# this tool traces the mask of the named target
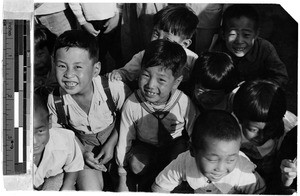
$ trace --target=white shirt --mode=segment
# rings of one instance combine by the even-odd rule
[[[69,117],[69,122],[75,129],[80,130],[88,134],[98,133],[98,132],[102,131],[112,124],[114,119],[112,113],[109,108],[106,102],[107,97],[103,88],[100,76],[96,76],[98,77],[93,78],[94,91],[90,109],[89,114],[86,114],[72,97],[72,96],[63,92],[61,94],[63,98],[65,114]],[[126,98],[131,92],[129,88],[121,81],[117,81],[111,82],[109,80],[109,85],[111,92],[113,100],[117,107],[117,110],[120,110]],[[52,120],[52,127],[61,127],[61,125],[57,123],[58,119],[53,97],[53,94],[50,94],[48,98],[48,107],[51,114]]]
[[[224,194],[240,193],[253,194],[257,194],[262,193],[265,189],[265,182],[255,170],[255,165],[241,152],[239,152],[239,158],[235,167],[232,172],[227,175],[221,179],[217,182],[210,182],[198,169],[196,163],[195,158],[191,156],[190,151],[187,151],[177,156],[177,159],[173,160],[156,178],[155,182],[152,186],[152,191],[157,192],[169,192],[179,185],[183,181],[187,181],[190,186],[194,191],[195,193]]]
[[[111,18],[117,13],[119,12],[116,3],[69,3],[69,5],[77,19],[80,25],[82,25],[88,22],[88,21],[92,21],[103,20]]]
[[[69,130],[60,128],[53,128],[49,130],[50,137],[48,143],[46,144],[42,159],[38,167],[34,163],[34,186],[38,187],[44,183],[44,179],[62,173],[63,171],[68,172],[74,172],[82,170],[84,166],[84,162],[81,151],[75,139],[75,136],[73,132]]]

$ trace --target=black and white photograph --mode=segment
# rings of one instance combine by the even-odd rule
[[[35,2],[32,24],[33,64],[32,158],[32,191],[69,191],[138,192],[197,194],[245,194],[288,195],[297,194],[297,135],[298,49],[298,22],[280,3],[209,3],[193,2],[189,3],[137,2]]]

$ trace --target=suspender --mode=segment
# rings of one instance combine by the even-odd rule
[[[62,125],[64,128],[73,130],[75,133],[76,134],[77,134],[82,131],[77,130],[69,124],[68,116],[66,114],[63,105],[64,105],[63,100],[63,99],[60,94],[59,89],[59,87],[58,87],[54,89],[53,94],[54,102],[57,114],[58,119],[58,123]],[[108,78],[103,76],[101,76],[102,85],[107,97],[107,98],[106,102],[110,110],[111,111],[115,122],[116,117],[116,113],[115,111],[117,106],[116,105],[113,100],[111,92],[109,88]]]

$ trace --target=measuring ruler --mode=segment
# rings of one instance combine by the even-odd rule
[[[30,53],[30,20],[3,20],[3,175],[9,175],[26,173],[27,140],[27,131],[29,131],[30,107]]]

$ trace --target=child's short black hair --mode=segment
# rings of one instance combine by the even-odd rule
[[[90,57],[94,62],[94,63],[98,61],[99,55],[99,50],[98,43],[96,37],[95,37],[86,31],[82,30],[68,30],[61,34],[57,39],[55,43],[54,50],[54,58],[56,54],[57,49],[64,48],[68,49],[72,47],[80,48],[85,50],[89,52]]]
[[[234,113],[241,123],[245,121],[264,122],[266,123],[266,127],[272,126],[273,132],[272,138],[281,136],[283,133],[283,120],[282,120],[287,109],[286,103],[286,99],[285,94],[281,87],[276,84],[266,80],[256,80],[254,81],[249,81],[242,84],[237,92],[234,97],[233,104],[233,111]]]
[[[254,81],[249,81],[242,84],[237,92],[234,97],[233,106],[233,110],[238,119],[241,121],[245,119],[252,121],[261,122],[265,122],[277,120],[281,120],[286,112],[286,101],[285,94],[281,87],[269,81],[265,80],[256,80]]]
[[[46,101],[40,93],[36,91],[35,93],[34,91],[34,99],[33,106],[34,112],[38,110],[44,111],[47,115],[47,116],[49,115],[49,111],[47,106],[47,102]]]
[[[228,112],[221,110],[207,110],[199,115],[195,122],[192,134],[191,135],[191,139],[192,147],[197,150],[205,148],[205,141],[207,137],[215,138],[216,139],[228,141],[237,140],[241,137],[241,132],[240,127],[236,118]]]
[[[154,27],[160,29],[164,31],[173,33],[174,35],[182,37],[184,39],[190,39],[193,35],[196,30],[198,22],[199,22],[198,18],[192,10],[188,7],[184,5],[170,5],[165,7],[155,14],[154,17],[153,21]]]
[[[231,6],[230,6],[224,11],[223,16],[222,25],[222,29],[225,33],[226,29],[228,20],[232,19],[233,18],[239,18],[243,16],[248,18],[252,20],[255,24],[255,29],[253,30],[257,31],[259,27],[260,23],[259,15],[257,11],[253,6],[246,4],[236,4]]]
[[[41,25],[37,25],[35,26],[34,35],[34,44],[35,50],[39,50],[45,48],[43,47],[47,47],[48,50],[51,55],[52,53],[54,48],[54,44],[57,37],[57,36],[50,31],[50,30],[45,27]]]
[[[225,92],[229,92],[233,90],[237,86],[238,82],[238,72],[232,61],[231,57],[227,54],[223,52],[204,52],[198,58],[195,63],[194,69],[191,76],[194,84],[201,84],[204,88],[216,90],[225,90]]]
[[[163,68],[168,69],[172,70],[173,76],[176,78],[182,75],[182,70],[186,62],[187,56],[182,46],[177,43],[168,41],[166,40],[159,39],[151,42],[150,43],[145,50],[141,65],[143,70],[144,69],[150,67],[161,66],[165,67]]]

